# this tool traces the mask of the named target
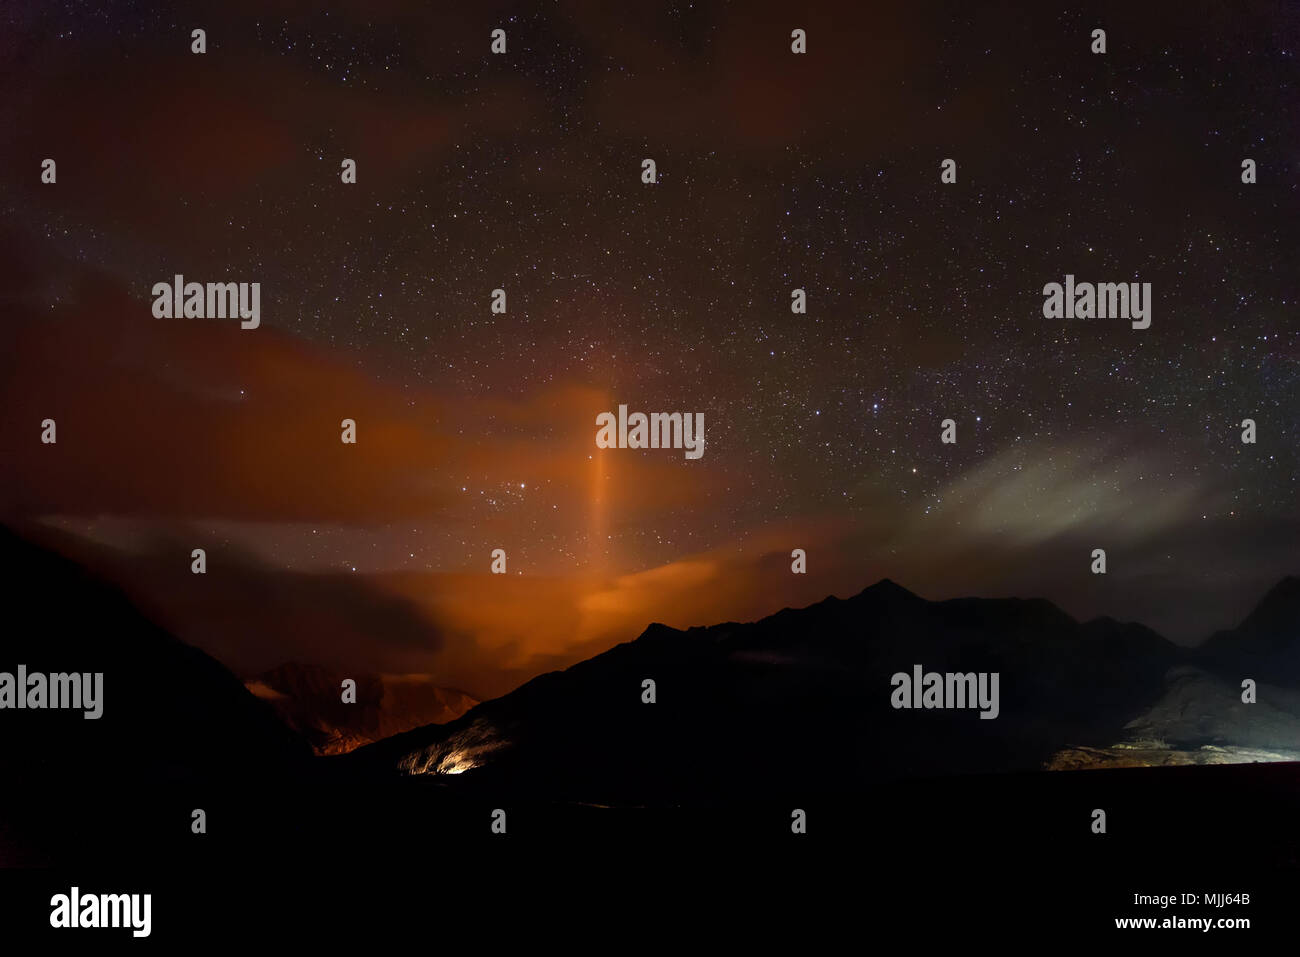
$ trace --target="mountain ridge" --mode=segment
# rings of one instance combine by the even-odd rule
[[[785,608],[761,619],[679,629],[653,621],[636,637],[561,671],[538,676],[506,695],[482,703],[439,730],[420,728],[357,750],[355,759],[407,770],[453,767],[465,782],[500,778],[553,793],[575,790],[596,801],[645,786],[666,799],[763,780],[763,738],[816,755],[817,772],[831,789],[859,786],[879,775],[1039,767],[1065,741],[1084,734],[1105,745],[1159,693],[1161,676],[1186,653],[1144,625],[1099,618],[1080,623],[1047,599],[969,598],[928,601],[886,577],[845,600],[832,596],[800,609]],[[916,664],[939,673],[999,672],[1003,676],[1004,718],[972,724],[970,712],[900,711],[889,706],[891,674],[909,673]],[[613,758],[612,777],[629,779],[605,788],[589,771],[625,749],[635,757]],[[702,750],[667,772],[667,739]],[[541,785],[542,767],[558,778],[561,768],[574,773],[574,788]],[[457,758],[459,744],[472,737],[483,764]],[[638,763],[664,771],[659,787],[632,766]],[[656,703],[641,704],[643,681],[656,680]],[[925,743],[937,726],[950,738],[940,747]],[[668,719],[656,729],[655,715]]]

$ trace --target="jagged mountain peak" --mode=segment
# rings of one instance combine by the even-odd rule
[[[1271,633],[1289,629],[1293,636],[1300,637],[1300,576],[1285,576],[1265,594],[1239,627],[1241,631],[1253,633]]]

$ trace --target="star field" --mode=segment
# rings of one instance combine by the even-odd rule
[[[862,586],[886,573],[932,594],[1041,590],[1080,615],[1163,613],[1175,633],[1236,612],[1228,603],[1169,612],[1220,570],[1243,595],[1295,567],[1292,532],[1300,526],[1296,419],[1300,366],[1296,59],[1300,20],[1254,8],[1182,18],[1174,5],[983,13],[685,4],[613,14],[574,4],[540,12],[509,5],[436,17],[399,2],[381,18],[357,6],[289,18],[252,4],[216,5],[184,22],[158,8],[24,5],[12,16],[42,40],[6,55],[8,71],[34,71],[29,100],[6,106],[6,244],[24,264],[23,306],[39,316],[86,309],[85,275],[104,277],[137,298],[160,276],[262,281],[266,329],[383,390],[359,425],[363,457],[371,435],[418,421],[447,442],[394,476],[340,486],[335,514],[252,516],[213,499],[168,513],[65,499],[17,509],[118,547],[139,528],[220,536],[273,568],[407,576],[483,573],[490,547],[506,547],[515,575],[632,577],[683,562],[715,562],[740,582],[718,598],[717,616],[760,612],[780,555],[807,546],[817,581],[780,586],[791,603]],[[618,405],[705,413],[708,452],[700,462],[593,448],[594,416]],[[1150,282],[1155,292],[1151,329],[1134,331],[1124,319],[1045,320],[1042,287],[1072,273],[1081,281]],[[213,373],[227,407],[267,417],[295,387],[250,359]],[[1121,592],[1097,594],[1081,556],[1100,543],[1128,556],[1111,574]],[[58,188],[36,185],[34,157],[59,156]],[[391,516],[350,501],[407,497]],[[209,53],[188,54],[191,27],[209,31]],[[789,30],[808,29],[809,53],[790,54]],[[489,55],[488,33],[505,28],[509,53]],[[1088,52],[1093,27],[1108,29],[1108,53]],[[1259,444],[1240,442],[1242,418],[1259,422]],[[342,159],[357,160],[357,185],[339,184]],[[790,313],[791,289],[807,290],[807,315]],[[1259,163],[1258,184],[1240,182],[1244,157]],[[940,161],[957,160],[957,183],[940,183]],[[957,445],[940,444],[943,419],[956,421]],[[640,182],[643,158],[656,160],[658,183]],[[495,288],[507,290],[507,313],[488,310]],[[336,442],[333,404],[318,428]],[[251,354],[259,340],[229,332]]]

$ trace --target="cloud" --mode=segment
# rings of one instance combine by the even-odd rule
[[[1014,444],[981,459],[942,487],[929,514],[914,518],[913,530],[945,528],[965,539],[997,540],[1018,548],[1033,548],[1082,529],[1090,529],[1116,544],[1135,542],[1162,535],[1201,511],[1216,511],[1225,499],[1206,479],[1177,470],[1169,451],[1150,439],[1131,434],[1100,439],[1066,437]]]
[[[191,548],[202,536],[179,527],[138,536],[124,547],[73,535],[48,525],[25,525],[19,529],[28,538],[69,556],[97,575],[118,583],[145,614],[186,642],[199,646],[239,673],[253,674],[289,660],[305,661],[344,671],[413,673],[430,671],[446,643],[447,632],[414,601],[376,587],[374,580],[341,572],[303,573],[272,567],[234,546],[205,542],[207,573],[198,576],[190,571]]]
[[[11,456],[0,482],[0,510],[9,515],[104,513],[287,520],[321,518],[356,521],[438,510],[448,495],[432,480],[452,444],[435,409],[411,404],[407,395],[272,329],[244,332],[233,321],[152,319],[147,300],[101,287],[73,307],[40,318],[19,313],[9,320],[13,349],[5,354],[0,391],[5,410],[0,437]],[[347,447],[340,442],[340,421],[347,416],[359,422],[360,445]],[[48,417],[57,421],[58,444],[40,443],[40,423]]]
[[[585,526],[596,504],[616,522],[636,522],[681,506],[693,495],[726,483],[718,468],[627,451],[601,454],[594,444],[596,414],[613,407],[613,399],[583,384],[555,384],[516,398],[451,399],[426,387],[379,379],[360,365],[266,326],[247,332],[232,321],[152,318],[149,298],[99,276],[86,276],[67,305],[42,312],[15,305],[6,321],[10,347],[0,358],[0,441],[9,453],[0,481],[0,514],[10,518],[49,515],[109,515],[257,523],[315,522],[359,525],[429,520],[451,509],[488,535],[517,523],[520,509],[501,508],[471,515],[462,491],[531,483],[548,507],[535,521]],[[347,417],[357,422],[358,444],[342,444],[340,423]],[[57,422],[57,444],[40,443],[41,422],[49,417]]]

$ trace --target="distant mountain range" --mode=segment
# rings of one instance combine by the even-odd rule
[[[345,674],[309,664],[290,662],[246,680],[244,685],[258,697],[268,702],[291,729],[303,735],[318,755],[337,754],[413,728],[452,721],[480,702],[464,692],[438,686],[432,676],[421,674],[399,675]],[[344,703],[341,688],[346,677],[356,681],[356,702]]]

